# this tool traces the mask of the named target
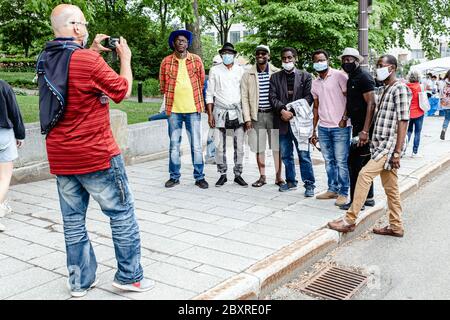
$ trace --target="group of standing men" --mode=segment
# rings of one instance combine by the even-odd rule
[[[408,88],[396,79],[397,61],[393,56],[385,55],[380,58],[377,65],[377,79],[385,84],[385,90],[376,103],[374,78],[361,67],[363,58],[356,49],[346,48],[340,57],[343,71],[330,68],[328,52],[319,49],[312,54],[313,67],[319,75],[314,81],[310,73],[296,68],[297,52],[294,48],[286,47],[281,50],[282,71],[270,65],[270,48],[263,44],[255,48],[256,64],[246,71],[235,62],[237,52],[231,43],[225,43],[219,51],[223,62],[211,68],[206,93],[206,108],[209,126],[218,132],[216,159],[219,176],[216,187],[223,186],[227,181],[226,137],[228,129],[232,131],[234,144],[234,182],[244,187],[249,186],[242,177],[245,132],[248,131],[250,148],[256,155],[260,176],[253,186],[260,187],[266,184],[265,155],[267,140],[274,156],[276,176],[275,181],[281,192],[297,189],[294,156],[294,147],[298,154],[301,177],[304,184],[306,197],[314,197],[315,180],[310,152],[310,145],[319,143],[324,158],[328,180],[328,191],[318,195],[316,199],[336,199],[335,204],[348,212],[344,218],[329,223],[330,228],[343,232],[353,231],[358,214],[366,206],[374,206],[373,179],[380,174],[388,200],[390,221],[389,227],[373,230],[379,234],[403,237],[403,226],[401,220],[401,207],[397,176],[400,160],[405,148],[406,127],[408,123],[411,94]],[[166,112],[172,112],[173,119],[185,118],[190,143],[196,183],[200,188],[209,188],[203,173],[203,161],[200,134],[200,113],[203,109],[201,85],[205,80],[203,66],[199,57],[186,51],[192,40],[192,34],[185,30],[177,30],[170,35],[169,44],[175,52],[163,60],[160,73],[161,91],[166,96]],[[181,122],[169,119],[170,149],[170,178],[166,183],[166,188],[179,184]],[[179,108],[176,112],[170,106],[171,101],[184,101],[179,107],[189,105],[190,109]],[[286,181],[281,178],[281,159],[285,167]],[[195,125],[190,121],[195,116]]]

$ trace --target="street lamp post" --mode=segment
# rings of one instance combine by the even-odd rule
[[[361,65],[362,68],[368,70],[368,58],[369,54],[368,45],[368,14],[369,14],[368,10],[369,0],[359,0],[358,8],[359,14],[358,24],[359,28],[358,41],[358,49],[360,53],[364,58],[364,62]]]

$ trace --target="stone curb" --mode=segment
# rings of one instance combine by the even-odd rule
[[[350,234],[342,234],[326,228],[319,229],[283,248],[253,265],[243,272],[221,283],[215,287],[195,297],[194,300],[246,300],[262,298],[275,288],[295,277],[340,245],[359,236],[376,223],[386,212],[387,201],[378,201],[377,205],[364,211],[359,215],[355,231]],[[431,178],[450,166],[450,152],[429,166],[417,169],[401,182],[400,191],[402,200],[416,191]]]

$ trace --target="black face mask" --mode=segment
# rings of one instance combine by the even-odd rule
[[[342,63],[341,65],[344,71],[349,74],[356,70],[357,68],[356,62],[351,62],[353,63]]]

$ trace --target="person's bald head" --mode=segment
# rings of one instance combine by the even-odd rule
[[[75,29],[79,27],[77,24],[68,24],[72,21],[77,22],[85,22],[85,18],[83,13],[80,8],[74,5],[66,4],[60,4],[54,8],[51,14],[51,22],[52,28],[56,37],[71,36],[79,36]]]

